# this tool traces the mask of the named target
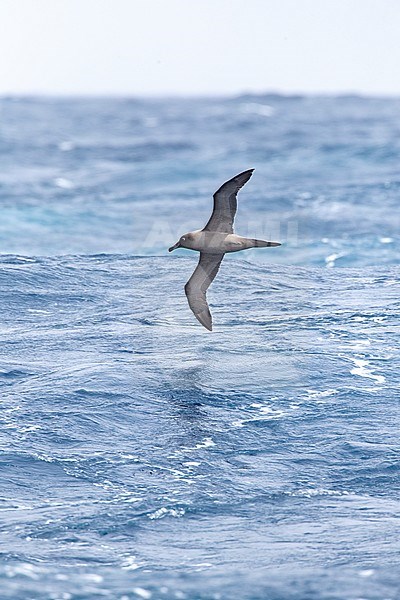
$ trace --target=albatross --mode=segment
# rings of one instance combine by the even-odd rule
[[[245,185],[252,175],[254,169],[249,169],[237,175],[223,184],[215,193],[213,197],[214,203],[212,215],[203,229],[187,233],[180,237],[177,243],[169,248],[169,252],[181,247],[200,252],[199,263],[185,286],[185,292],[189,305],[197,320],[208,330],[212,331],[212,318],[207,301],[206,294],[208,288],[218,273],[221,263],[226,253],[239,251],[257,247],[273,247],[280,246],[280,243],[243,237],[235,234],[233,228],[234,220],[237,209],[237,195],[240,189]]]

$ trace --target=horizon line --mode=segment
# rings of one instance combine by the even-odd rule
[[[197,99],[238,99],[244,97],[265,97],[294,98],[308,97],[329,98],[347,98],[352,97],[356,98],[385,99],[400,99],[400,92],[372,92],[349,90],[327,91],[286,91],[272,90],[256,91],[245,90],[236,92],[159,92],[155,93],[139,92],[135,93],[131,92],[66,92],[48,91],[16,92],[8,91],[0,92],[0,100],[15,99],[56,99],[60,98],[79,99],[136,99],[140,100]]]

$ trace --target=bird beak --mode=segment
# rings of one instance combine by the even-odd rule
[[[180,247],[181,247],[181,245],[179,241],[178,242],[167,250],[170,252],[171,252],[176,249]]]

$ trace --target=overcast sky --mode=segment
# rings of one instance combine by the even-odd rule
[[[194,94],[234,94],[247,91],[314,92],[350,92],[400,95],[400,0],[0,0],[0,94],[120,94],[133,95]]]

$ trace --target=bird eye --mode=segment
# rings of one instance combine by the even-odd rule
[[[183,236],[182,238],[181,236],[181,240],[184,241],[187,239]]]

